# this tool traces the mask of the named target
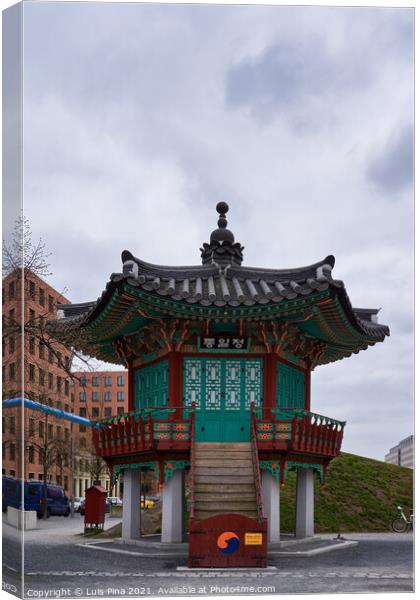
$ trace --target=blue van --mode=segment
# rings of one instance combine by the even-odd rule
[[[68,516],[70,513],[70,506],[69,499],[61,486],[53,484],[47,484],[47,516],[56,515]],[[24,482],[24,510],[35,510],[39,518],[43,516],[43,482],[31,480]],[[3,484],[2,505],[3,511],[7,511],[7,505],[16,508],[21,508],[21,481],[7,476],[3,476]]]

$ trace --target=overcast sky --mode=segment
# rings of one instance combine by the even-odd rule
[[[199,248],[216,226],[215,204],[222,199],[230,204],[229,226],[244,248],[244,264],[278,268],[299,267],[335,254],[334,278],[343,279],[354,307],[381,307],[380,322],[390,325],[392,337],[368,351],[320,368],[313,373],[312,410],[347,422],[343,450],[383,460],[386,451],[412,432],[413,306],[413,38],[413,13],[410,9],[360,8],[76,4],[30,3],[24,8],[24,51],[25,203],[35,238],[42,236],[53,255],[50,283],[75,302],[97,299],[112,273],[121,271],[121,250],[127,249],[146,261],[163,264],[200,264]]]

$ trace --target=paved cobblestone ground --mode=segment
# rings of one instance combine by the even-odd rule
[[[269,564],[276,569],[265,571],[177,571],[177,566],[186,566],[186,557],[181,554],[158,556],[115,554],[80,546],[82,538],[71,534],[72,526],[57,521],[56,527],[51,520],[47,530],[32,532],[27,536],[25,551],[25,598],[145,596],[277,594],[312,593],[384,592],[413,592],[413,535],[388,533],[380,534],[346,534],[346,539],[359,541],[360,545],[309,557],[288,557],[270,556]],[[20,545],[18,532],[5,524],[3,531],[3,587],[15,594],[19,592],[18,575]]]

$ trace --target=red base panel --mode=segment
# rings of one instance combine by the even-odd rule
[[[191,521],[189,535],[189,550],[188,567],[193,568],[201,567],[212,568],[247,567],[254,567],[267,568],[267,520],[263,518],[261,522],[243,515],[234,513],[217,515],[200,521]]]

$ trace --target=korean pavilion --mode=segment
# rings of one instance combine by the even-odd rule
[[[218,226],[201,249],[201,264],[193,266],[160,266],[142,261],[125,249],[122,253],[122,273],[112,274],[101,296],[94,302],[60,306],[60,318],[49,326],[56,337],[97,359],[126,366],[129,377],[129,413],[101,421],[93,431],[96,453],[106,461],[114,481],[124,473],[123,535],[126,539],[140,537],[140,514],[139,503],[141,471],[153,470],[162,483],[162,542],[180,542],[184,534],[185,471],[189,471],[190,532],[194,524],[218,515],[237,514],[265,523],[268,542],[280,540],[280,488],[290,470],[297,470],[296,517],[296,537],[314,535],[314,474],[324,481],[329,462],[339,455],[345,423],[315,413],[311,404],[311,373],[316,367],[348,357],[384,340],[390,329],[377,323],[377,309],[353,309],[343,282],[333,278],[334,256],[330,256],[309,266],[289,269],[254,268],[243,265],[243,248],[226,225],[227,203],[217,204]]]

